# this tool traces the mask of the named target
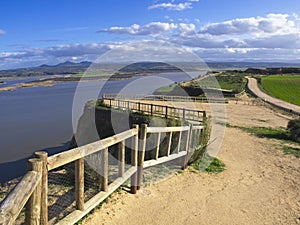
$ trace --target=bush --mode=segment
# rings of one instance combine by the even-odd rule
[[[297,142],[300,142],[300,118],[294,120],[290,120],[287,127],[287,128],[290,133],[290,135],[291,139]]]

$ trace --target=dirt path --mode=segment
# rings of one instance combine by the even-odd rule
[[[260,90],[257,84],[257,80],[254,78],[247,78],[248,80],[248,87],[250,90],[252,92],[258,97],[274,105],[278,106],[287,110],[291,110],[295,112],[299,115],[300,115],[300,107],[296,105],[292,104],[289,103],[273,97],[269,95],[268,95]]]
[[[234,128],[228,128],[218,157],[226,164],[226,171],[220,174],[194,173],[189,171],[179,174],[159,183],[142,189],[137,195],[125,194],[115,194],[113,198],[93,215],[82,222],[90,225],[106,224],[128,225],[135,224],[162,224],[166,225],[183,224],[300,224],[300,160],[290,155],[285,155],[279,148],[281,142],[268,139],[258,138]],[[227,107],[227,121],[233,125],[256,126],[270,126],[275,127],[286,126],[288,118],[262,106],[253,106],[230,103]]]

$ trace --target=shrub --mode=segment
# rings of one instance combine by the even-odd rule
[[[300,142],[300,118],[292,120],[290,120],[288,124],[287,128],[290,133],[290,135],[291,139],[297,142]]]

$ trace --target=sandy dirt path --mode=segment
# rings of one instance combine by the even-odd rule
[[[219,174],[195,173],[191,171],[185,171],[157,184],[142,188],[137,195],[125,194],[115,194],[108,204],[105,204],[91,216],[84,220],[83,224],[95,225],[102,224],[132,225],[139,224],[161,224],[165,225],[178,224],[261,224],[300,224],[300,160],[291,155],[286,155],[280,150],[281,142],[274,140],[255,137],[235,128],[227,128],[222,146],[217,156],[226,164],[226,170]],[[262,106],[253,106],[230,103],[227,107],[227,121],[233,125],[246,126],[262,126],[285,127],[289,118]],[[208,107],[201,105],[202,108]]]

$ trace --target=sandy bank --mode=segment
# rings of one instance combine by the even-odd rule
[[[15,91],[17,89],[22,88],[26,88],[43,87],[51,87],[56,85],[56,83],[57,82],[48,80],[49,81],[40,81],[34,82],[20,83],[12,86],[6,87],[4,87],[0,88],[0,92],[7,91]]]

